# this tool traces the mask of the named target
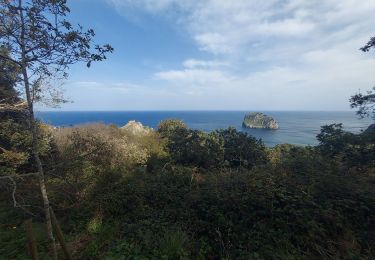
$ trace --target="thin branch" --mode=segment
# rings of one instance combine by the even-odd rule
[[[17,174],[2,176],[0,176],[0,180],[4,179],[15,178],[20,178],[32,176],[36,176],[39,175],[39,172],[35,172],[35,173]]]
[[[19,208],[26,212],[27,213],[35,217],[36,215],[31,212],[18,203],[17,202],[16,195],[17,185],[13,178],[14,177],[9,176],[5,176],[12,182],[13,186],[12,193],[13,206],[16,208]]]
[[[23,65],[19,62],[9,57],[5,56],[1,54],[0,53],[0,58],[2,58],[10,61],[18,65],[19,66]]]
[[[13,186],[12,195],[13,203],[14,207],[17,207],[17,202],[15,196],[16,191],[17,187],[16,183],[12,177],[8,176],[8,179],[12,182]]]

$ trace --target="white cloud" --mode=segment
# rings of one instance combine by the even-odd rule
[[[129,7],[148,12],[163,14],[169,13],[178,17],[172,21],[179,21],[181,26],[185,28],[197,43],[200,49],[216,54],[241,52],[245,49],[249,53],[248,45],[257,44],[263,46],[262,42],[267,41],[265,45],[269,45],[269,37],[287,37],[286,42],[288,45],[294,37],[303,38],[310,46],[323,37],[346,29],[347,26],[355,26],[360,32],[369,34],[373,29],[375,18],[373,14],[375,7],[375,1],[363,1],[359,4],[357,0],[331,0],[327,1],[309,0],[271,0],[267,1],[245,0],[228,1],[224,0],[204,0],[200,1],[190,0],[179,1],[175,0],[106,0],[116,6],[121,13]],[[284,44],[277,39],[274,44]]]
[[[196,41],[200,46],[200,49],[206,51],[211,52],[215,54],[224,53],[229,53],[233,51],[231,47],[229,46],[228,42],[227,37],[219,33],[213,33],[209,32],[211,33],[205,33],[199,34],[194,37]]]
[[[230,65],[226,62],[215,60],[202,60],[192,59],[188,59],[183,62],[183,66],[186,68],[192,69],[195,68],[213,68],[226,66]]]
[[[303,21],[300,19],[292,18],[294,19],[285,19],[280,21],[270,22],[266,22],[259,25],[259,26],[253,31],[259,35],[263,35],[284,36],[288,37],[293,36],[306,36],[306,34],[311,33],[316,27],[315,23],[311,22]]]
[[[70,90],[74,88],[75,89],[84,88],[89,89],[92,91],[97,91],[99,92],[104,90],[117,91],[123,93],[128,93],[132,91],[139,90],[145,88],[143,86],[126,82],[107,82],[87,81],[75,81],[71,82],[67,82],[64,87]]]
[[[228,1],[224,0],[107,0],[126,16],[126,8],[131,8],[156,15],[178,25],[180,30],[184,30],[194,40],[199,50],[212,57],[204,60],[199,57],[186,57],[186,61],[181,61],[183,68],[172,68],[154,73],[154,79],[165,83],[169,90],[187,88],[186,92],[193,96],[197,94],[209,102],[238,108],[261,103],[262,98],[268,100],[268,104],[275,109],[315,109],[346,109],[348,97],[360,88],[370,88],[375,80],[375,63],[372,58],[361,53],[358,49],[374,34],[375,18],[375,1],[341,0],[271,0],[267,1],[247,0]]]
[[[78,82],[73,82],[70,84],[76,85],[80,87],[96,87],[100,86],[100,83],[95,81],[76,81]]]
[[[156,73],[155,76],[158,79],[166,80],[176,84],[182,83],[183,85],[182,87],[187,85],[192,86],[208,86],[214,83],[218,83],[222,84],[229,81],[233,79],[232,77],[227,75],[223,72],[218,70],[202,69],[186,69],[182,70],[176,70],[164,71]]]
[[[136,9],[137,8],[141,8],[146,10],[146,11],[154,13],[159,12],[171,7],[172,5],[176,4],[177,1],[173,0],[144,0],[140,1],[126,0],[110,0],[107,2],[109,2],[119,9],[128,8]]]

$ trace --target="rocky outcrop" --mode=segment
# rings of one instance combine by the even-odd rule
[[[271,117],[261,113],[253,112],[255,113],[250,113],[245,115],[242,125],[245,128],[268,129],[276,129],[280,128],[276,120]]]
[[[132,134],[137,135],[146,135],[152,132],[152,129],[148,127],[141,125],[143,124],[134,120],[131,120],[124,126],[120,128]]]

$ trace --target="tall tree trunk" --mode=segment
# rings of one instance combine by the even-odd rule
[[[50,241],[52,251],[54,259],[58,259],[56,246],[55,239],[53,233],[50,210],[50,205],[47,191],[45,183],[45,178],[44,171],[42,163],[40,159],[38,148],[38,133],[37,126],[34,115],[33,106],[31,98],[30,93],[29,83],[27,79],[27,71],[26,73],[26,77],[24,73],[24,80],[28,105],[28,111],[29,117],[30,127],[32,138],[32,151],[37,167],[39,174],[39,184],[43,200],[45,215],[46,218],[47,234]]]
[[[32,137],[32,151],[37,167],[39,174],[39,184],[43,200],[45,214],[46,220],[47,234],[50,241],[53,258],[56,260],[58,259],[56,246],[55,239],[53,233],[50,210],[50,205],[47,191],[45,183],[45,178],[44,171],[42,163],[40,159],[38,147],[38,132],[37,125],[35,119],[33,107],[33,100],[31,96],[30,85],[27,69],[27,59],[25,51],[25,27],[23,11],[22,4],[22,0],[19,0],[19,8],[21,23],[21,39],[22,61],[22,71],[23,79],[26,95],[28,106],[28,110],[30,129]]]

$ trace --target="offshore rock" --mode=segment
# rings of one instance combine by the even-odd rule
[[[152,129],[148,127],[142,125],[142,123],[134,120],[132,120],[127,123],[127,124],[120,128],[134,135],[146,135],[151,133],[152,131]]]
[[[254,112],[255,113],[250,113],[245,115],[242,125],[245,128],[267,129],[277,129],[280,127],[279,126],[276,120],[271,117],[266,115],[262,113]]]

